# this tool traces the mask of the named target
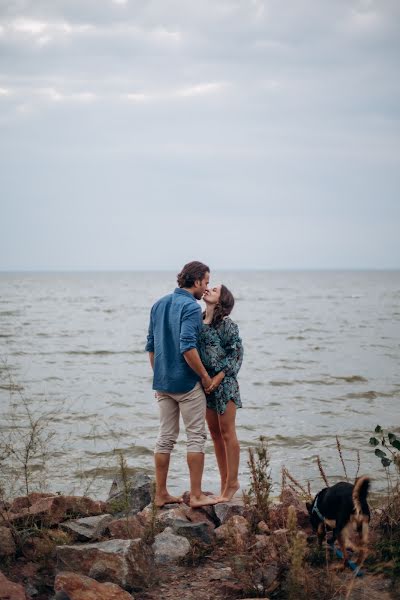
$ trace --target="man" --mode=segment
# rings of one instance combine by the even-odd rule
[[[170,294],[157,301],[152,307],[146,347],[154,374],[153,385],[158,400],[160,415],[160,429],[155,450],[156,491],[155,502],[158,507],[168,503],[181,502],[182,498],[171,496],[167,489],[167,479],[171,452],[179,434],[179,419],[181,413],[184,423],[187,436],[187,459],[190,476],[190,505],[194,507],[215,504],[216,500],[204,494],[201,489],[201,484],[204,466],[204,449],[206,438],[205,422],[206,400],[204,389],[208,391],[212,387],[212,382],[199,356],[197,349],[197,338],[202,326],[201,308],[197,301],[201,299],[208,286],[210,274],[209,267],[200,262],[194,261],[185,265],[177,277],[178,287]]]

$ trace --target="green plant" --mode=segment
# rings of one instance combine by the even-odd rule
[[[295,508],[291,505],[288,510],[288,518],[287,522],[288,534],[289,556],[289,566],[287,576],[287,585],[288,599],[295,600],[307,599],[307,591],[305,588],[305,575],[304,564],[307,545],[305,535],[297,529],[297,518]]]
[[[379,435],[379,439],[374,436],[369,438],[369,444],[375,448],[375,455],[380,459],[383,466],[386,470],[393,463],[396,467],[398,472],[400,473],[400,439],[394,434],[390,432],[385,433],[381,426],[377,425],[374,432]],[[387,452],[386,452],[376,446],[383,445]],[[387,451],[390,455],[388,456]]]
[[[22,386],[15,384],[10,368],[4,360],[0,368],[0,374],[4,384],[0,387],[9,391],[9,404],[3,407],[0,416],[2,423],[0,434],[0,500],[5,500],[17,494],[24,493],[27,497],[33,491],[44,490],[48,473],[47,464],[53,450],[53,443],[56,433],[53,427],[56,414],[55,410],[41,410],[34,406],[33,402],[24,396]]]
[[[249,455],[248,464],[250,471],[250,485],[247,493],[243,493],[246,506],[251,508],[254,517],[254,521],[268,520],[270,501],[270,495],[272,487],[272,483],[271,474],[269,466],[270,461],[267,442],[265,436],[260,436],[258,445],[254,449],[249,447],[248,451]]]

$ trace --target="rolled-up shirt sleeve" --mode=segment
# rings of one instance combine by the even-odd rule
[[[154,352],[154,343],[153,322],[153,308],[151,311],[149,325],[148,329],[147,342],[145,347],[145,351],[150,352]]]
[[[197,348],[198,336],[200,332],[202,322],[201,313],[201,309],[198,304],[193,302],[191,305],[185,307],[182,316],[180,334],[180,352],[182,354],[194,348]]]

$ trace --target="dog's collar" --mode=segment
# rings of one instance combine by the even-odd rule
[[[314,507],[313,505],[312,512],[315,512],[319,519],[323,522],[325,521],[325,517],[323,516],[318,508],[317,504],[318,496],[317,496],[315,500]]]

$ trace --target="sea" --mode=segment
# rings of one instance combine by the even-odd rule
[[[248,449],[256,447],[262,435],[267,442],[274,495],[279,495],[282,469],[286,468],[296,481],[315,492],[325,486],[317,464],[318,456],[330,484],[363,474],[370,475],[374,492],[384,491],[388,475],[369,442],[377,424],[400,437],[400,271],[212,271],[211,286],[222,282],[230,288],[236,300],[232,316],[239,326],[244,348],[244,361],[239,377],[243,408],[237,411],[237,430],[241,448],[240,478],[243,489],[249,485]],[[159,297],[172,291],[176,285],[175,272],[2,272],[0,276],[0,447],[11,441],[19,448],[23,448],[30,430],[28,420],[36,424],[41,445],[33,449],[29,464],[32,477],[40,473],[47,490],[63,493],[85,493],[104,500],[122,459],[129,470],[141,469],[153,475],[153,451],[158,429],[158,409],[152,386],[152,372],[144,349],[151,306]],[[169,481],[172,493],[188,490],[185,435],[183,425],[171,460]],[[207,442],[203,488],[216,492],[219,488],[219,480],[210,437]],[[21,466],[16,456],[8,477],[19,477]],[[0,469],[7,469],[7,459],[0,464]],[[342,460],[337,449],[339,441]]]

